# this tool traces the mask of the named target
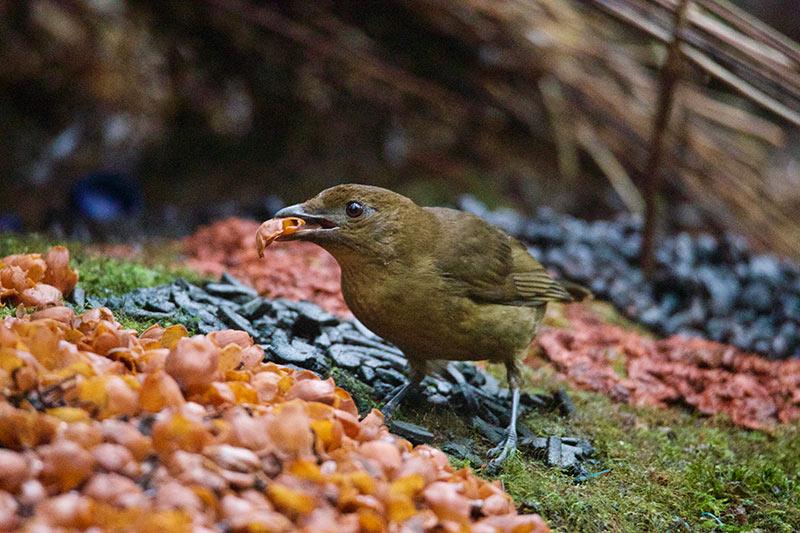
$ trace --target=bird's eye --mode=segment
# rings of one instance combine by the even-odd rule
[[[345,211],[348,217],[355,218],[361,215],[364,210],[364,206],[360,202],[356,201],[352,201],[347,204]]]

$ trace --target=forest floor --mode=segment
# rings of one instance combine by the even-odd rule
[[[566,417],[557,412],[529,412],[522,421],[536,434],[588,438],[596,449],[590,477],[583,479],[544,464],[534,452],[522,450],[495,476],[490,476],[482,466],[474,465],[477,475],[501,479],[522,512],[539,512],[554,531],[796,531],[800,525],[800,435],[797,422],[750,430],[734,424],[727,415],[704,415],[690,405],[671,405],[665,408],[643,407],[614,402],[603,394],[578,389],[562,378],[553,364],[541,357],[535,357],[523,372],[529,393],[551,392],[563,386],[576,404],[576,413]],[[199,281],[203,277],[178,264],[179,246],[164,243],[145,246],[127,258],[115,259],[69,243],[73,266],[80,274],[78,286],[89,296],[104,297],[164,283],[179,276]],[[435,409],[403,407],[397,418],[428,427],[435,433],[434,445],[461,438],[474,440],[476,453],[483,458],[490,445],[462,417],[446,406]],[[45,251],[52,242],[35,236],[22,238],[0,235],[0,258],[13,253]],[[618,316],[608,305],[594,303],[589,310],[609,322],[642,334],[642,328]],[[549,314],[549,324],[569,329],[569,319],[557,310]],[[337,383],[358,399],[360,392],[355,381],[349,391],[347,375],[335,374]],[[121,318],[123,325],[142,331],[155,322]],[[0,317],[17,312],[13,307],[0,308]],[[454,466],[468,466],[468,461],[452,458]],[[502,378],[502,369],[489,369]]]

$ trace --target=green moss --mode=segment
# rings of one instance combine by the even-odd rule
[[[379,406],[373,399],[374,392],[372,388],[353,375],[351,372],[337,367],[332,367],[329,376],[333,378],[337,386],[342,388],[351,394],[355,402],[359,412],[362,416],[370,412],[374,408]]]
[[[197,281],[203,278],[199,274],[185,268],[173,266],[178,256],[178,250],[174,245],[158,243],[145,247],[142,255],[146,258],[140,261],[123,260],[106,257],[77,243],[61,242],[35,234],[22,236],[15,234],[0,234],[0,257],[16,253],[45,253],[52,245],[63,244],[70,250],[71,266],[79,271],[78,287],[83,289],[89,297],[104,297],[121,294],[138,288],[155,286],[171,281],[177,277],[183,277],[190,281]]]
[[[62,243],[69,249],[71,267],[77,269],[79,273],[78,287],[82,288],[88,297],[102,298],[125,293],[138,288],[154,286],[170,282],[178,277],[182,277],[193,283],[203,279],[199,274],[185,268],[174,266],[178,257],[178,250],[175,244],[152,243],[143,247],[142,260],[123,260],[106,257],[77,243],[61,242],[35,234],[24,236],[6,233],[0,235],[0,257],[17,253],[46,253],[51,246]],[[197,316],[178,317],[175,321],[142,320],[133,318],[120,311],[115,311],[115,317],[123,326],[141,332],[158,322],[163,328],[178,322],[183,323],[192,334],[196,333]],[[16,311],[12,306],[0,308],[0,317],[13,315]]]
[[[723,417],[705,418],[676,408],[661,410],[614,404],[596,393],[572,392],[579,414],[568,421],[555,414],[529,414],[525,421],[538,435],[581,435],[591,438],[597,449],[598,464],[589,468],[596,472],[611,468],[608,473],[594,477],[583,483],[574,483],[572,476],[546,466],[523,452],[506,466],[500,478],[516,501],[539,511],[556,531],[710,531],[720,526],[707,512],[719,518],[727,531],[749,531],[756,527],[766,531],[795,531],[795,525],[800,523],[800,477],[798,459],[800,440],[797,427],[785,427],[770,433],[746,430],[734,426]]]
[[[735,426],[724,416],[706,417],[683,408],[655,409],[614,403],[601,394],[569,390],[579,413],[567,420],[555,412],[531,412],[522,420],[536,435],[589,437],[597,449],[594,458],[597,464],[587,464],[590,474],[611,469],[582,483],[574,482],[574,475],[547,466],[529,451],[523,450],[507,463],[498,477],[523,512],[539,512],[555,531],[609,531],[628,532],[653,531],[722,531],[718,524],[708,513],[720,519],[725,525],[724,531],[795,531],[800,521],[800,433],[797,426],[780,427],[771,432],[747,430]],[[493,444],[480,437],[464,418],[450,408],[414,408],[407,404],[397,413],[400,419],[423,425],[434,432],[436,446],[457,438],[473,438],[476,444],[475,450],[482,458]],[[547,366],[538,369],[524,368],[526,383],[555,386],[554,372]],[[457,469],[468,465],[468,461],[451,456],[451,462]],[[502,379],[504,374],[492,366],[490,370]],[[477,474],[494,479],[478,468]]]

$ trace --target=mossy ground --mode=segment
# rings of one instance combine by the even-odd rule
[[[678,407],[667,409],[643,408],[614,403],[598,393],[569,390],[578,411],[575,416],[566,419],[557,413],[530,412],[522,421],[539,436],[575,436],[589,438],[597,449],[594,457],[599,463],[589,466],[589,472],[611,471],[576,483],[573,475],[548,466],[525,449],[507,463],[499,476],[508,491],[523,509],[540,513],[555,531],[734,531],[795,532],[800,526],[800,434],[796,426],[785,426],[769,432],[745,430],[734,425],[724,416],[704,417]],[[419,411],[407,409],[399,413],[399,418],[435,429],[437,445],[458,436],[476,439],[478,453],[483,457],[490,445],[453,412],[447,409]],[[455,466],[466,466],[466,461],[453,460]],[[711,515],[725,525],[724,529]]]
[[[589,438],[597,449],[589,472],[611,471],[577,484],[571,474],[549,467],[524,449],[505,465],[499,477],[523,511],[540,513],[555,531],[611,531],[630,532],[653,531],[735,531],[787,532],[800,530],[800,434],[797,425],[781,427],[769,432],[740,429],[723,416],[705,417],[679,406],[666,409],[645,408],[613,403],[602,395],[567,388],[577,408],[577,415],[566,419],[556,412],[530,412],[522,420],[539,436],[559,435]],[[80,270],[80,285],[88,295],[106,296],[170,281],[179,275],[195,279],[199,276],[170,267],[176,252],[167,248],[143,262],[109,259],[70,245],[74,266]],[[462,436],[475,439],[477,453],[483,457],[492,443],[486,442],[453,409],[414,409],[406,406],[398,412],[398,418],[427,426],[437,435],[434,445]],[[43,252],[53,243],[43,238],[0,235],[0,256],[21,252]],[[543,362],[539,369],[525,368],[525,382],[531,384],[531,392],[549,391],[560,386],[551,367]],[[366,386],[342,370],[331,372],[337,384],[353,392],[362,412],[375,405]],[[592,303],[594,310],[614,323],[639,330],[603,304]],[[120,316],[123,325],[142,331],[153,323]],[[547,317],[551,325],[569,326],[557,309]],[[0,308],[0,316],[16,312],[12,308]],[[489,368],[501,378],[503,370]],[[464,466],[464,461],[453,460],[455,465]]]
[[[540,513],[555,531],[573,532],[710,531],[800,532],[800,430],[796,424],[777,427],[770,431],[749,430],[733,425],[727,416],[704,416],[684,405],[661,409],[614,403],[602,394],[576,390],[558,380],[552,367],[543,360],[538,368],[525,367],[522,373],[529,392],[548,392],[564,385],[577,408],[577,414],[566,419],[557,412],[529,412],[522,420],[537,436],[564,436],[588,438],[596,448],[597,464],[588,466],[589,474],[610,471],[577,483],[572,474],[548,466],[530,451],[520,450],[497,477],[523,510]],[[405,409],[399,412],[398,418],[424,425],[437,433],[436,445],[458,437],[474,438],[482,458],[493,444],[484,440],[452,410]],[[504,370],[494,365],[488,369],[499,378],[504,378]],[[553,325],[563,319],[557,311],[547,318]],[[466,462],[453,459],[454,466],[467,466]],[[493,479],[479,467],[477,474]],[[600,305],[602,314],[610,312],[607,306]]]
[[[52,245],[63,244],[69,249],[71,267],[79,270],[78,287],[84,290],[87,297],[102,298],[125,293],[138,288],[155,286],[169,282],[178,277],[183,277],[190,281],[198,281],[203,278],[194,271],[174,266],[179,254],[178,248],[173,243],[153,243],[146,245],[140,259],[134,261],[111,258],[78,243],[62,242],[49,237],[34,234],[22,236],[11,233],[2,233],[0,237],[0,258],[17,253],[45,253]],[[154,323],[135,319],[121,313],[115,313],[115,317],[124,327],[142,331]],[[0,307],[0,317],[12,315],[17,312],[13,306]]]

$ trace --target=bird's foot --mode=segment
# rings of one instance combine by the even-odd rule
[[[511,458],[516,451],[517,437],[516,427],[510,427],[506,432],[505,436],[501,442],[495,447],[489,450],[487,455],[492,458],[488,465],[489,473],[496,473],[505,461]]]
[[[391,393],[390,398],[383,406],[381,410],[384,416],[384,423],[388,425],[393,419],[400,404],[414,386],[412,382],[408,383],[398,387]]]

